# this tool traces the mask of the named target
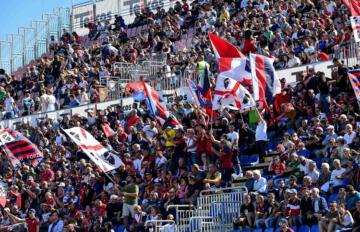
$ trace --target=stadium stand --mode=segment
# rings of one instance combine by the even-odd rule
[[[165,11],[160,9],[153,12],[144,8],[129,26],[118,16],[113,24],[97,22],[88,26],[89,34],[81,37],[75,31],[63,30],[61,38],[50,43],[47,53],[12,73],[0,70],[0,98],[2,108],[0,138],[1,145],[0,174],[1,231],[84,231],[223,232],[305,232],[360,231],[360,158],[359,143],[360,121],[358,96],[360,91],[350,80],[359,84],[358,43],[354,43],[352,29],[348,22],[349,10],[341,0],[312,1],[308,0],[276,1],[269,0],[211,1],[201,0],[188,3],[184,0]],[[218,61],[208,37],[208,32],[216,34],[238,47],[245,57],[253,53],[274,58],[274,69],[280,70],[308,65],[306,71],[296,75],[296,82],[288,83],[287,78],[281,79],[281,92],[276,95],[266,111],[252,110],[245,111],[221,109],[214,113],[177,97],[167,104],[170,115],[163,119],[154,114],[151,104],[157,101],[155,91],[174,91],[188,85],[188,80],[204,84],[204,78],[208,78],[213,90],[218,76]],[[137,100],[128,110],[118,103],[101,107],[102,102],[124,100],[130,98]],[[325,60],[332,66],[315,72],[314,67]],[[100,158],[95,155],[102,149],[107,150]]]

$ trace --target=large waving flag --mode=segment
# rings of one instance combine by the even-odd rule
[[[201,105],[200,101],[198,97],[198,89],[196,85],[193,81],[189,79],[185,79],[185,82],[190,91],[192,99],[193,99],[194,103],[195,106],[200,107]]]
[[[250,60],[246,58],[219,58],[218,60],[220,76],[228,77],[233,79],[239,82],[244,85],[251,85],[252,83],[252,77],[251,73]]]
[[[104,123],[102,124],[101,125],[102,129],[104,133],[106,136],[107,137],[109,138],[115,135],[117,133],[110,127],[109,123]]]
[[[0,145],[3,150],[7,156],[14,168],[18,168],[22,161],[30,162],[33,167],[36,167],[40,163],[43,158],[42,152],[38,149],[36,145],[34,144],[27,138],[20,133],[9,128],[0,131]]]
[[[353,31],[355,42],[360,42],[360,16],[352,16],[354,17],[350,17],[350,20]]]
[[[360,69],[356,69],[354,70],[350,70],[348,75],[350,82],[355,94],[357,100],[360,105]]]
[[[360,1],[358,0],[343,0],[343,3],[348,7],[350,11],[352,16],[360,16]]]
[[[208,35],[213,49],[216,57],[218,58],[221,57],[236,58],[240,58],[245,57],[239,50],[237,47],[223,39],[218,36],[214,34],[209,32]]]
[[[90,159],[92,161],[104,172],[108,172],[113,170],[119,167],[123,164],[119,157],[111,153],[104,147],[88,132],[82,128],[78,127],[74,127],[72,128],[63,130],[70,138],[73,142],[79,146],[82,150]]]
[[[252,78],[253,94],[255,101],[262,103],[265,108],[268,108],[268,103],[271,104],[275,95],[281,92],[281,84],[279,79],[276,74],[273,64],[274,59],[265,56],[254,54],[250,54],[250,62]]]
[[[155,90],[148,84],[144,82],[135,82],[127,85],[127,89],[128,87],[134,91],[140,91],[142,90],[144,95],[145,95],[147,101],[148,107],[151,113],[161,124],[161,125],[177,127],[175,126],[181,126],[181,125],[177,119],[173,116],[170,113],[167,109],[165,105],[163,105],[160,101],[159,95],[156,90]],[[137,86],[140,85],[142,86]]]
[[[225,107],[236,110],[245,111],[249,110],[256,106],[256,102],[255,101],[248,90],[237,81],[231,78],[224,76],[218,76],[216,83],[213,102],[212,103],[214,110],[222,109],[220,108]]]

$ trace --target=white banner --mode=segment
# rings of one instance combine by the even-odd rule
[[[95,19],[96,23],[98,21],[102,22],[104,21],[108,21],[111,23],[113,23],[115,19],[115,15],[117,15],[119,11],[119,4],[120,0],[96,0],[95,7]]]
[[[78,127],[74,127],[70,129],[64,129],[64,132],[71,138],[73,142],[77,144],[88,157],[104,172],[108,172],[117,168],[122,165],[121,159],[117,156],[111,153],[105,148],[88,132],[82,128]]]
[[[360,16],[352,16],[354,17],[350,17],[351,25],[353,30],[354,36],[356,42],[360,42]]]
[[[94,23],[94,4],[90,1],[85,3],[74,6],[73,5],[72,14],[72,25],[73,29],[77,34],[81,36],[86,35],[89,33],[89,29],[84,26],[89,23]]]

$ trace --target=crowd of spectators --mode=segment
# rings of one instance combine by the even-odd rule
[[[39,59],[24,72],[16,75],[7,74],[1,69],[0,76],[0,99],[4,118],[9,118],[101,101],[102,89],[99,80],[104,76],[115,75],[111,65],[115,62],[127,62],[135,64],[150,59],[155,55],[164,55],[168,60],[162,71],[149,78],[162,80],[172,77],[178,81],[186,69],[194,69],[200,55],[204,56],[212,71],[216,72],[216,62],[207,37],[207,32],[217,33],[230,42],[238,46],[245,55],[251,52],[275,57],[275,68],[282,69],[329,59],[329,56],[344,50],[351,43],[352,33],[348,18],[349,13],[341,0],[332,1],[328,0],[317,1],[305,0],[279,1],[257,0],[248,0],[230,1],[209,1],[177,2],[167,11],[159,7],[154,13],[146,8],[137,13],[132,24],[127,25],[121,17],[117,16],[113,24],[106,22],[89,23],[89,38],[94,41],[89,47],[85,47],[84,38],[64,30],[61,40],[57,41],[52,37],[49,47],[50,53]],[[126,29],[144,26],[144,30],[134,37],[129,38]],[[185,37],[192,42],[176,46],[176,42],[183,41]]]
[[[241,214],[234,221],[234,228],[250,228],[281,227],[282,231],[292,231],[294,227],[319,225],[319,231],[360,230],[360,142],[359,138],[360,126],[359,108],[348,80],[348,68],[335,58],[331,78],[320,72],[316,73],[310,68],[292,87],[282,79],[282,92],[276,96],[267,112],[252,111],[243,113],[222,109],[213,122],[203,109],[177,99],[169,108],[181,124],[181,128],[163,127],[151,114],[145,102],[135,103],[131,112],[124,112],[120,106],[113,106],[100,111],[89,110],[86,118],[79,115],[65,116],[57,120],[47,119],[39,120],[37,125],[21,124],[16,128],[40,148],[45,157],[43,161],[36,169],[24,163],[15,171],[4,153],[0,160],[0,176],[9,190],[6,199],[6,208],[1,211],[0,225],[5,228],[12,224],[26,222],[30,231],[112,231],[126,227],[126,231],[148,231],[154,224],[145,224],[147,220],[176,219],[176,214],[168,205],[184,204],[196,206],[200,190],[232,186],[243,173],[248,192],[241,207]],[[206,35],[207,31],[216,32],[240,47],[243,53],[255,52],[276,57],[279,69],[317,60],[317,51],[328,53],[335,52],[339,45],[351,39],[351,30],[348,24],[347,11],[339,0],[334,1],[249,1],[200,1],[176,3],[174,8],[166,12],[160,9],[154,14],[145,10],[137,15],[130,28],[148,24],[150,28],[135,38],[127,38],[124,22],[118,18],[115,24],[107,27],[100,23],[89,26],[91,39],[102,39],[103,43],[84,48],[78,36],[65,31],[61,41],[51,44],[53,58],[43,57],[20,78],[0,72],[0,97],[4,102],[5,109],[4,118],[54,110],[60,107],[69,107],[100,101],[99,77],[112,74],[111,63],[124,61],[135,63],[154,54],[166,54],[170,71],[184,70],[190,66],[195,68],[199,56],[203,56],[215,74],[216,64]],[[108,150],[122,159],[124,165],[106,175],[60,130],[76,126],[86,129]],[[262,169],[242,171],[241,157],[257,153],[262,163],[268,155],[273,157],[272,162]],[[193,46],[179,52],[172,45],[190,28],[194,28]],[[107,122],[116,134],[108,138],[101,128]],[[167,231],[175,231],[176,224],[166,224]],[[165,71],[160,76],[167,78]]]

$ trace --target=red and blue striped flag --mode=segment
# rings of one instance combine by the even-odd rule
[[[360,105],[360,69],[349,70],[349,80],[354,91],[356,98]]]
[[[30,162],[33,167],[36,167],[40,163],[43,158],[42,152],[27,138],[20,133],[9,128],[0,131],[0,145],[2,149],[8,157],[12,164],[14,168],[18,167],[20,164],[20,162],[26,161]]]

